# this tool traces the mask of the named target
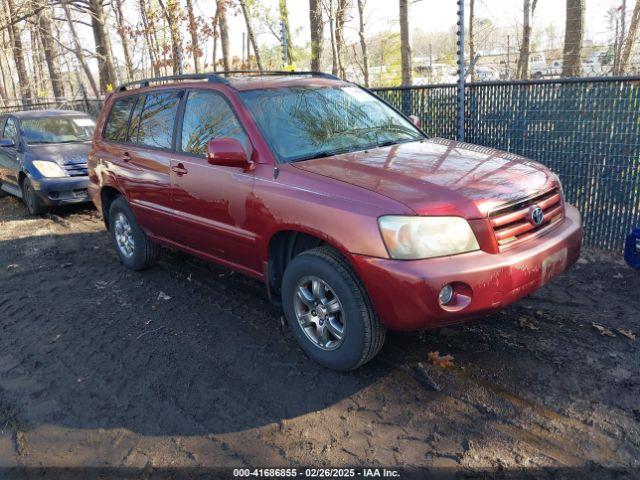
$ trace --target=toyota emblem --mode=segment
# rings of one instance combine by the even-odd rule
[[[534,206],[530,209],[529,214],[529,220],[532,225],[537,226],[541,225],[544,221],[544,213],[542,209],[538,206]]]

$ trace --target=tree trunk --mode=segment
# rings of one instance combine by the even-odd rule
[[[573,77],[580,76],[581,72],[581,52],[583,39],[584,29],[585,0],[567,0],[566,5],[566,19],[562,74],[563,77]]]
[[[43,51],[48,71],[54,97],[59,98],[64,97],[64,90],[61,77],[57,51],[54,44],[51,23],[50,11],[46,7],[46,0],[36,0],[35,7],[40,9],[40,13],[38,22],[40,39],[43,47]]]
[[[217,0],[217,9],[218,23],[223,60],[224,70],[229,72],[231,69],[230,67],[231,63],[229,41],[229,36],[226,13],[227,4],[227,0]]]
[[[256,62],[258,70],[262,71],[263,69],[261,59],[259,53],[258,47],[254,33],[251,23],[246,3],[246,0],[239,0],[240,4],[246,24],[249,41],[253,49]],[[249,58],[249,52],[247,48],[247,58]]]
[[[200,58],[201,54],[200,50],[196,23],[193,8],[192,0],[186,0],[187,12],[189,24],[189,28],[191,39],[191,45],[194,67],[195,72],[198,73],[200,72]]]
[[[90,84],[92,91],[96,98],[100,96],[100,94],[94,78],[90,69],[89,68],[84,56],[81,44],[72,18],[70,9],[68,4],[69,0],[62,0],[62,3],[65,14],[74,45],[74,52],[78,61]]]
[[[180,32],[179,16],[180,16],[178,0],[167,0],[166,5],[163,0],[158,0],[169,28],[172,48],[172,54],[171,58],[173,75],[181,75],[183,71],[182,50],[181,46],[182,42]]]
[[[161,75],[156,47],[154,43],[153,26],[149,20],[145,4],[145,0],[139,0],[139,8],[144,30],[144,34],[147,45],[147,49],[153,74],[156,77]]]
[[[344,27],[346,20],[346,14],[348,7],[348,0],[338,0],[336,15],[336,23],[335,27],[336,31],[335,36],[338,70],[339,78],[345,79],[346,76],[344,62],[344,52],[345,48],[344,31]]]
[[[336,77],[338,74],[338,61],[337,59],[338,55],[336,45],[335,31],[334,24],[334,0],[328,0],[328,14],[329,20],[330,34],[332,53],[332,74]]]
[[[323,31],[322,6],[321,0],[309,0],[310,13],[309,17],[310,21],[311,59],[311,63],[310,67],[312,71],[321,71],[321,62],[323,43]]]
[[[620,47],[622,51],[619,68],[619,74],[624,75],[627,69],[632,49],[635,43],[639,25],[640,23],[640,0],[636,0],[628,32],[624,44]]]
[[[363,61],[363,68],[364,83],[366,87],[369,87],[369,62],[367,46],[366,40],[364,32],[365,25],[364,20],[364,14],[365,0],[357,0],[358,11],[359,15],[359,37],[362,51]]]
[[[401,61],[402,83],[403,86],[410,86],[412,82],[412,74],[411,51],[410,38],[409,23],[408,19],[409,15],[409,4],[408,0],[399,0],[400,14],[400,26],[401,48]]]
[[[117,28],[118,34],[120,38],[124,56],[126,73],[129,80],[132,80],[134,76],[133,65],[131,57],[128,34],[126,30],[125,21],[122,8],[123,0],[114,0],[114,11],[116,16]]]
[[[469,0],[469,27],[468,31],[469,39],[469,59],[470,65],[472,65],[476,54],[475,47],[474,28],[475,6],[475,0]],[[476,81],[476,75],[475,66],[472,66],[470,71],[471,81]]]
[[[290,32],[288,11],[287,4],[287,0],[279,0],[279,6],[280,20],[284,23],[285,33],[285,37],[287,48],[287,62],[290,66],[294,61],[293,49]]]
[[[521,79],[527,79],[529,76],[529,63],[531,34],[531,18],[535,9],[536,0],[533,0],[533,6],[532,4],[532,0],[524,0],[523,5],[523,28],[522,41],[521,43],[517,66],[517,76]]]
[[[14,24],[12,20],[16,15],[14,0],[6,0],[9,16],[8,25],[8,29],[14,60],[16,66],[20,87],[22,100],[31,101],[32,97],[31,87],[25,61],[21,36],[16,24]]]
[[[97,59],[100,84],[100,91],[107,92],[113,89],[117,80],[111,52],[109,38],[105,22],[105,18],[103,6],[103,0],[89,0],[89,8],[91,15],[91,21]]]

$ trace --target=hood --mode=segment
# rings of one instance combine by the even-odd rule
[[[85,142],[63,143],[50,144],[32,145],[28,145],[28,155],[33,160],[46,160],[53,161],[61,165],[86,164],[89,151],[91,147],[91,141]]]
[[[420,215],[458,215],[469,219],[484,217],[497,206],[530,196],[552,187],[557,181],[556,176],[544,166],[523,157],[490,148],[443,139],[436,138],[364,151],[299,162],[292,164],[297,168],[359,186],[403,203]]]

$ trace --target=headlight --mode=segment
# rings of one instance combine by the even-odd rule
[[[65,172],[57,163],[49,161],[37,160],[32,162],[35,168],[45,177],[54,178],[63,177],[67,176]]]
[[[451,255],[478,250],[479,246],[476,238],[467,221],[459,217],[431,217],[409,216],[384,216],[379,218],[379,224],[384,242],[392,258],[397,259],[420,259]]]

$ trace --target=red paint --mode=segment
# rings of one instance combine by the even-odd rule
[[[93,148],[89,157],[91,198],[100,210],[102,189],[108,186],[124,194],[142,227],[155,241],[222,264],[265,281],[269,241],[278,231],[293,230],[317,236],[343,253],[360,276],[383,323],[394,329],[420,329],[455,323],[496,310],[536,290],[572,264],[579,255],[582,234],[578,212],[566,204],[566,215],[552,226],[510,248],[499,250],[488,215],[495,208],[559,186],[555,176],[541,165],[521,157],[487,148],[440,139],[434,139],[290,164],[278,164],[236,91],[249,88],[274,88],[299,84],[335,85],[341,82],[318,78],[281,78],[235,79],[232,86],[199,82],[135,90],[135,94],[160,88],[192,88],[217,90],[228,99],[252,143],[245,162],[231,166],[180,153],[105,142],[101,134],[106,116],[118,94],[110,95],[97,125]],[[468,219],[482,249],[478,252],[427,260],[406,261],[390,260],[378,228],[377,217],[388,214],[461,216]],[[240,155],[235,144],[219,140],[208,145],[216,158],[221,152],[236,163]],[[438,304],[439,288],[453,281],[457,299],[446,310]]]

